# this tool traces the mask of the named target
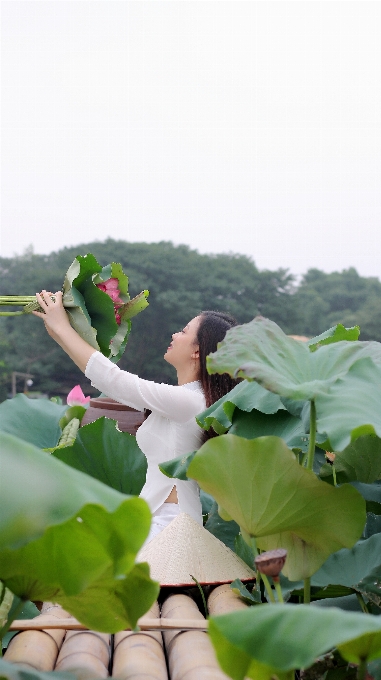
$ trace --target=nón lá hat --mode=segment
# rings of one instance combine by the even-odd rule
[[[158,581],[161,586],[194,586],[196,582],[190,577],[192,576],[201,584],[219,584],[231,582],[238,578],[243,581],[255,579],[255,573],[234,552],[186,513],[181,513],[153,539],[139,551],[136,561],[149,563],[151,578]]]

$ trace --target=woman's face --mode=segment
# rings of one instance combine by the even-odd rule
[[[185,368],[186,367],[199,359],[199,349],[197,341],[197,333],[201,318],[202,317],[198,316],[192,319],[182,330],[172,335],[172,340],[164,356],[165,360],[177,369]]]

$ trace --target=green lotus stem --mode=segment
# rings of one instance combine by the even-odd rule
[[[360,663],[357,670],[357,680],[366,680],[367,674],[367,663],[366,659],[365,659],[360,662]]]
[[[0,316],[15,316],[24,315],[24,313],[23,311],[19,311],[17,312],[0,312]]]
[[[306,464],[307,469],[312,470],[313,466],[315,450],[316,436],[316,408],[314,400],[311,401],[310,418],[310,438],[308,451],[307,462],[307,466]]]
[[[363,613],[368,614],[370,613],[366,604],[361,594],[362,593],[356,592],[356,596]]]
[[[280,603],[284,603],[284,601],[280,584],[279,580],[279,576],[276,580],[276,578],[273,578],[274,586],[275,584],[275,589],[277,593],[278,600]]]
[[[337,484],[337,480],[335,467],[336,466],[332,465],[332,470],[334,485],[336,488]]]
[[[261,577],[264,583],[270,602],[275,604],[276,602],[270,583],[267,577],[264,573],[261,573]]]
[[[190,574],[190,575],[192,579],[196,584],[200,592],[203,603],[205,614],[205,618],[208,618],[208,609],[206,600],[203,589],[199,582],[194,576]]]
[[[304,604],[310,604],[310,578],[306,578],[305,580],[304,578],[304,601],[303,599]]]
[[[2,641],[5,635],[8,631],[13,621],[17,619],[18,615],[21,613],[26,601],[28,601],[24,599],[20,599],[20,601],[13,612],[11,617],[9,616],[7,621],[4,625],[0,630],[0,656],[2,656]]]

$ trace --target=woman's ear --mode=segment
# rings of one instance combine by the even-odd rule
[[[192,354],[191,357],[193,359],[199,359],[199,347],[198,346]]]

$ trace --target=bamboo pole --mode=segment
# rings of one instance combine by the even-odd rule
[[[198,621],[187,619],[155,619],[143,617],[138,621],[138,628],[143,631],[185,630],[207,630],[207,623],[205,619]],[[36,619],[24,620],[15,620],[10,626],[9,630],[14,631],[41,630],[43,625],[44,630],[52,630],[62,628],[66,630],[85,631],[89,630],[86,626],[80,623],[75,618],[65,619],[48,618],[43,623],[39,623],[38,616]],[[129,632],[132,629],[124,629]]]
[[[114,637],[114,650],[112,676],[122,680],[168,680],[168,677],[164,652],[163,645],[162,635],[160,631],[154,632],[142,631],[138,632],[126,631],[118,632]],[[158,603],[156,601],[147,613],[150,618],[155,617],[158,623],[160,622],[160,612]]]
[[[103,678],[108,677],[108,670],[110,655],[110,643],[111,635],[92,631],[68,631],[64,642],[62,646],[56,663],[55,670],[62,672],[73,672],[78,679]]]
[[[227,680],[227,676],[223,673],[218,664],[213,647],[206,632],[198,631],[165,631],[163,635],[168,661],[171,680]],[[164,603],[162,609],[162,616],[168,619],[183,618],[197,622],[205,621],[195,602],[188,596],[181,594],[176,594],[170,596]]]
[[[210,594],[208,600],[208,610],[210,615],[214,616],[238,610],[246,609],[248,605],[230,588],[230,584],[224,584],[214,589]]]
[[[52,606],[46,614],[44,612],[33,620],[35,623],[35,629],[22,632],[12,638],[4,655],[5,660],[9,662],[23,664],[31,667],[39,671],[52,671],[54,667],[61,645],[66,633],[65,628],[53,628],[45,629],[44,626],[47,622],[56,619],[56,625],[59,620],[61,626],[66,625],[65,620],[71,616],[70,614],[58,606]]]

